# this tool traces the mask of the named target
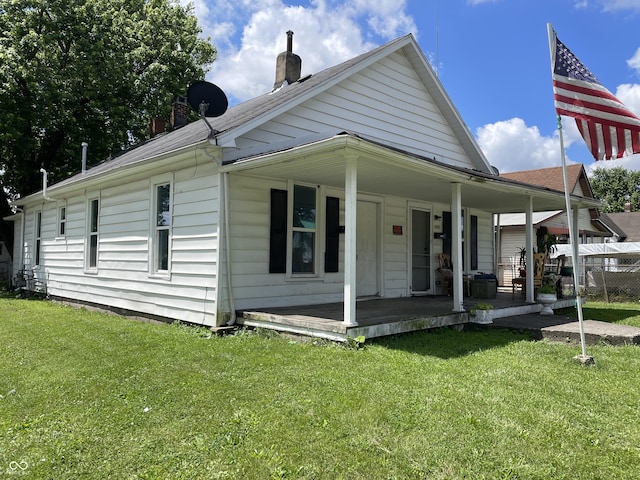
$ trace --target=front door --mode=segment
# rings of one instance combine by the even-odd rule
[[[430,212],[422,210],[413,209],[411,216],[411,226],[412,230],[411,241],[412,248],[411,255],[412,263],[411,290],[412,294],[421,294],[425,293],[431,289],[431,269],[430,232]]]
[[[357,238],[356,242],[357,246],[356,271],[357,281],[356,293],[357,297],[372,296],[379,294],[378,240],[379,236],[378,221],[378,204],[373,202],[363,201],[357,201],[357,228],[356,232]]]

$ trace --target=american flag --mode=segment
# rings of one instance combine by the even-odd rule
[[[602,85],[597,79],[563,43],[554,35],[555,42],[553,68],[553,87],[556,112],[560,115],[573,117],[581,134],[593,156],[597,160],[619,158],[629,154],[640,153],[640,119]]]

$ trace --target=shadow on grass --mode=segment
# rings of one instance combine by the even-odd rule
[[[605,322],[620,324],[625,324],[627,319],[640,316],[640,312],[637,310],[623,309],[610,308],[612,309],[602,308],[590,308],[587,306],[582,306],[583,318],[586,320],[595,320]],[[557,314],[565,315],[573,320],[577,320],[577,310],[574,308],[568,308],[566,309],[556,310]]]
[[[478,352],[490,349],[503,347],[513,342],[536,340],[531,334],[499,328],[489,328],[471,324],[466,324],[462,332],[450,327],[445,327],[429,330],[371,339],[369,343],[392,349],[405,350],[419,355],[434,356],[443,359],[449,359],[463,357]]]

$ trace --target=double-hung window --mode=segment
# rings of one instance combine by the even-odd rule
[[[291,274],[312,274],[316,273],[316,243],[317,195],[316,188],[307,186],[298,185],[294,185],[293,189],[291,243],[292,247],[291,262]]]
[[[61,206],[59,209],[58,237],[64,237],[66,233],[66,217],[67,213],[66,210],[66,206]]]
[[[155,204],[153,224],[154,234],[153,243],[154,245],[152,254],[153,262],[153,269],[152,273],[168,274],[170,265],[170,245],[172,212],[171,211],[171,183],[156,185],[154,189]]]
[[[88,219],[87,226],[88,234],[87,247],[86,266],[88,270],[96,270],[98,265],[99,226],[99,198],[95,198],[88,201]]]
[[[37,211],[35,215],[35,254],[34,265],[39,266],[41,262],[41,243],[42,221],[42,211]]]

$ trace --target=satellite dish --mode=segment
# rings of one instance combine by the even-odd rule
[[[226,112],[228,105],[228,100],[224,92],[217,86],[209,82],[203,81],[197,81],[188,88],[187,95],[188,102],[192,109],[199,113],[201,117],[217,117],[222,115]]]

